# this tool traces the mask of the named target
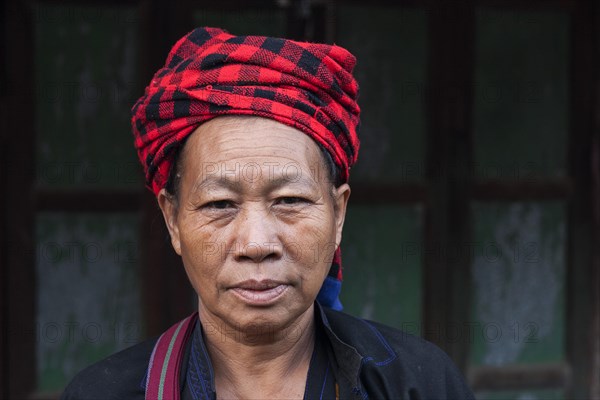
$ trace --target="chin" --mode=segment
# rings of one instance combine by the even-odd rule
[[[299,328],[297,326],[301,319],[302,314],[308,310],[312,303],[299,307],[299,303],[294,303],[294,305],[286,304],[275,305],[270,307],[252,307],[246,306],[236,309],[233,313],[231,309],[224,311],[228,313],[222,319],[228,322],[228,325],[233,327],[241,333],[249,338],[257,338],[261,336],[267,340],[270,338],[275,338],[281,335],[295,335],[295,331]]]

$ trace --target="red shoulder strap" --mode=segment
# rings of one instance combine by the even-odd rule
[[[198,316],[197,311],[195,313],[174,325],[161,335],[155,345],[150,359],[147,378],[145,400],[177,400],[180,398],[179,375],[187,341],[191,334]]]

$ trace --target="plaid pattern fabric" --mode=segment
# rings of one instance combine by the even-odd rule
[[[357,104],[358,85],[352,74],[356,61],[353,55],[340,46],[300,42],[278,38],[258,36],[234,36],[219,28],[197,28],[179,40],[170,51],[164,67],[157,71],[142,97],[132,107],[132,124],[135,146],[146,175],[146,184],[156,195],[166,185],[176,149],[200,124],[220,115],[251,115],[269,118],[304,132],[323,147],[331,156],[339,171],[339,179],[344,182],[348,180],[350,167],[356,162],[359,146],[357,131],[360,110]],[[341,281],[341,257],[337,250],[329,276]]]
[[[146,184],[156,195],[167,183],[174,149],[203,122],[220,115],[254,115],[270,118],[303,131],[326,149],[338,167],[343,181],[348,179],[349,168],[356,162],[359,145],[356,130],[359,122],[358,85],[351,72],[355,64],[355,57],[340,46],[298,42],[284,39],[258,36],[235,36],[216,28],[197,28],[178,41],[169,53],[165,66],[156,73],[144,94],[134,105],[132,121],[136,149],[146,175]]]

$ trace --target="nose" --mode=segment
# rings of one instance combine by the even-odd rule
[[[240,217],[235,230],[237,238],[234,254],[235,260],[239,262],[246,262],[248,261],[256,263],[279,260],[283,254],[283,248],[281,242],[278,240],[277,223],[266,211],[253,209],[255,210],[246,210]]]

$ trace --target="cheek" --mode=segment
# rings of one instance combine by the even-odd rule
[[[214,281],[215,283],[218,273],[218,269],[215,262],[212,262],[210,255],[201,254],[200,252],[192,254],[184,251],[182,254],[182,260],[186,272],[190,281],[196,292],[200,295],[201,293],[205,294],[213,291],[215,288]],[[212,285],[207,283],[212,282]]]
[[[336,228],[335,220],[333,212],[329,212],[328,210],[324,210],[308,219],[306,222],[306,227],[308,234],[312,236],[316,240],[320,241],[323,245],[331,242],[335,242]]]
[[[310,279],[315,279],[320,280],[322,275],[326,275],[329,269],[334,252],[336,247],[335,242],[335,225],[332,216],[325,212],[320,212],[304,218],[299,222],[289,227],[285,235],[285,243],[287,251],[286,257],[293,263],[301,264],[305,269],[310,270]]]
[[[226,229],[214,227],[206,221],[206,219],[193,213],[188,214],[180,223],[180,235],[182,250],[190,257],[196,258],[200,257],[205,260],[212,259],[218,254],[217,248],[222,248],[227,237],[226,233]]]
[[[218,277],[226,253],[222,235],[219,234],[219,230],[211,229],[206,226],[195,224],[190,220],[180,228],[181,253],[182,261],[186,271],[194,287],[199,294],[200,287],[205,292],[215,287],[215,283],[218,282]],[[213,284],[206,284],[210,282]]]

